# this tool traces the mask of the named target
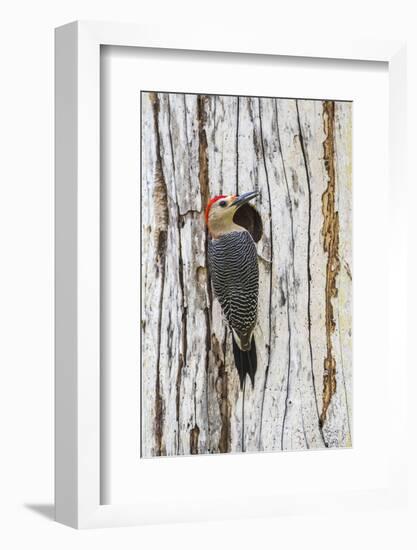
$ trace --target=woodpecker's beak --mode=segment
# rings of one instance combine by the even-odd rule
[[[237,197],[230,205],[230,207],[234,207],[238,208],[249,202],[252,199],[256,197],[259,193],[256,191],[251,191],[242,194]]]

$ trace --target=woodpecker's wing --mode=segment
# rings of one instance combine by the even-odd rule
[[[248,231],[235,231],[224,235],[217,239],[208,240],[208,262],[214,290],[228,323],[241,342],[241,349],[250,349],[251,338],[257,315],[259,273],[256,247],[254,241]]]

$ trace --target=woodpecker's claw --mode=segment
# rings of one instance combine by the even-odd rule
[[[271,260],[266,258],[260,254],[258,253],[257,255],[259,259],[266,263],[266,264],[271,265],[272,265],[272,261]]]
[[[242,194],[237,197],[230,205],[230,207],[239,207],[245,204],[255,197],[259,194],[257,191],[251,191]]]

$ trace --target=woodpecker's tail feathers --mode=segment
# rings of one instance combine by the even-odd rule
[[[234,335],[233,337],[233,350],[236,368],[237,368],[239,376],[241,389],[243,389],[243,384],[247,373],[248,374],[252,384],[252,389],[254,386],[254,381],[255,375],[257,368],[257,358],[255,340],[253,336],[252,337],[251,346],[249,350],[245,351],[241,350],[236,342]]]

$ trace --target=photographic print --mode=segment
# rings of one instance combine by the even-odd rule
[[[343,448],[351,447],[352,385],[352,103],[348,101],[215,95],[142,91],[141,96],[141,366],[141,458],[182,455]]]

